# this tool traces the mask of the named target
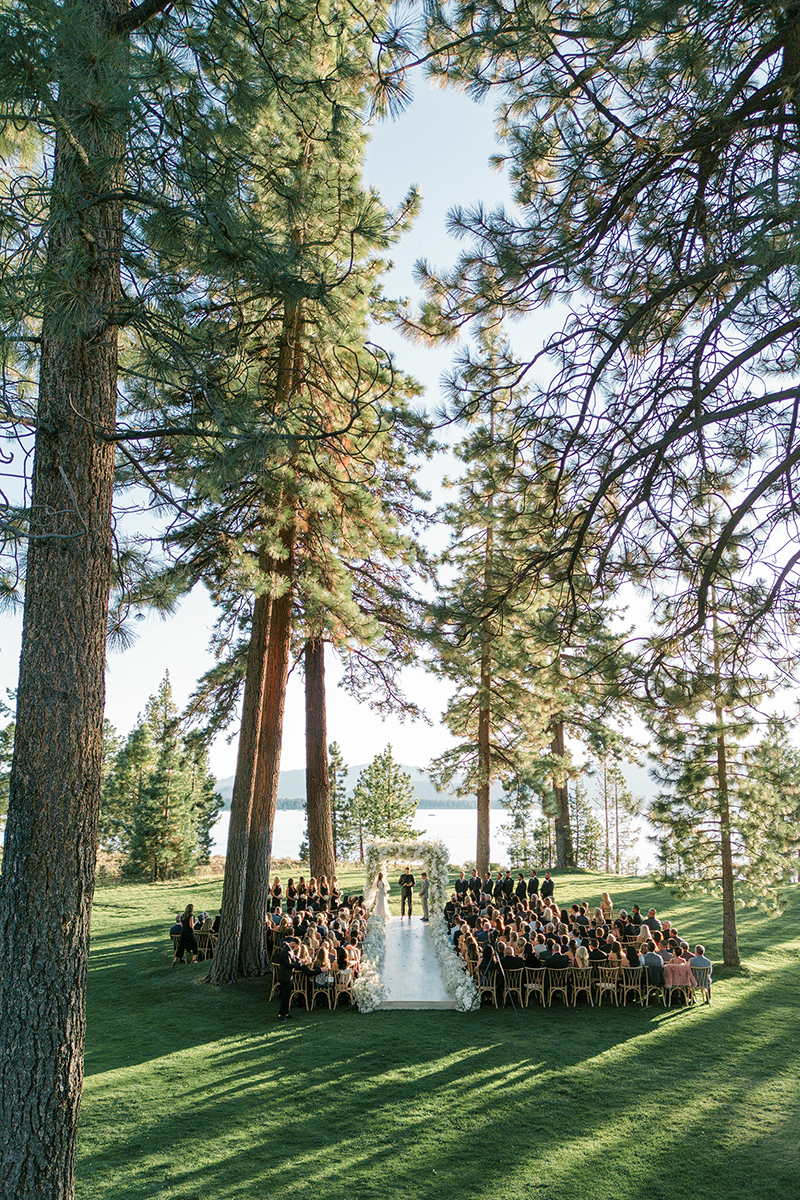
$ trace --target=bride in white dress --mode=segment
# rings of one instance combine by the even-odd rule
[[[383,873],[380,871],[376,885],[376,900],[374,912],[381,919],[385,921],[390,917],[387,898],[389,890],[388,882],[384,880]]]

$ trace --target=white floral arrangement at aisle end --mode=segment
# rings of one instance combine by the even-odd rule
[[[380,1006],[385,994],[383,982],[386,948],[385,922],[373,914],[368,919],[359,973],[353,989],[354,1000],[360,1012],[364,1013],[373,1011]]]
[[[453,948],[442,913],[448,899],[449,885],[449,855],[446,847],[442,841],[374,841],[367,845],[365,906],[371,914],[377,898],[377,876],[382,870],[386,879],[386,862],[405,859],[416,862],[421,862],[429,877],[429,908],[434,914],[429,927],[447,991],[455,1001],[459,1011],[472,1011],[480,1007],[480,998],[476,985],[466,972],[464,964]],[[370,917],[364,951],[365,958],[371,930],[375,927],[380,927],[379,977],[380,997],[373,1003],[370,989],[365,989],[365,1008],[356,997],[360,1011],[371,1011],[378,1006],[383,996],[381,977],[385,960],[385,926],[374,914]],[[370,968],[376,962],[375,953],[369,948]],[[362,958],[362,976],[364,972],[364,962]]]
[[[457,953],[448,934],[446,922],[443,915],[437,915],[432,918],[429,928],[440,966],[442,975],[446,989],[456,1002],[457,1010],[465,1012],[473,1011],[480,1008],[480,995],[475,983],[466,971],[465,963]]]

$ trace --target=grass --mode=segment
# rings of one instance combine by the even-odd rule
[[[157,1197],[161,1200],[264,1200],[268,1197],[493,1199],[580,1200],[678,1200],[691,1197],[745,1200],[791,1200],[800,1190],[800,1048],[796,1037],[800,989],[800,888],[791,889],[789,909],[778,922],[753,909],[741,913],[742,969],[726,971],[716,964],[712,1007],[551,1010],[456,1012],[303,1013],[291,1024],[276,1023],[277,1000],[268,1003],[270,979],[244,980],[225,991],[202,985],[203,965],[171,969],[170,922],[185,902],[216,912],[222,881],[203,879],[161,885],[100,888],[96,894],[88,998],[88,1034],[78,1169],[78,1200]],[[644,882],[576,872],[556,877],[561,900],[596,900],[609,889],[616,905],[652,905],[674,919],[689,942],[702,941],[715,961],[720,955],[720,909],[711,898],[678,902]],[[345,890],[359,886],[353,874],[344,879]]]

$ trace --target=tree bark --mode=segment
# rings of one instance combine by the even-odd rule
[[[259,730],[262,715],[270,625],[271,595],[265,590],[255,600],[245,680],[241,727],[238,747],[236,772],[232,797],[222,898],[219,938],[207,981],[216,985],[233,984],[238,977],[249,842],[251,811],[255,785]],[[262,569],[268,565],[264,559]]]
[[[489,868],[490,856],[490,796],[491,774],[491,713],[489,701],[491,685],[491,649],[489,641],[486,637],[482,651],[480,674],[480,690],[481,698],[478,719],[478,764],[476,869],[482,879]]]
[[[106,438],[115,430],[122,207],[112,196],[120,191],[126,115],[118,80],[127,78],[126,46],[112,37],[112,23],[123,4],[96,2],[80,4],[81,26],[64,45],[57,104],[61,120],[53,161],[48,267],[54,285],[43,315],[39,392],[14,753],[0,892],[0,1195],[5,1200],[66,1200],[73,1195],[76,1136],[83,1077],[85,991],[101,780],[106,634],[112,551],[111,516],[115,448]]]
[[[740,966],[736,917],[736,905],[734,877],[726,747],[724,725],[724,715],[721,707],[716,705],[716,717],[718,730],[717,741],[717,763],[720,828],[721,846],[723,927],[723,961],[726,966]]]
[[[491,777],[491,696],[492,674],[492,630],[489,618],[484,616],[483,623],[479,682],[477,820],[476,868],[482,879],[489,868],[490,858],[490,799]],[[492,581],[493,529],[491,518],[493,507],[493,496],[489,495],[487,502],[489,520],[485,532],[485,551],[483,575],[484,596],[489,597]],[[494,439],[495,419],[494,404],[490,411],[490,432],[493,444]]]
[[[305,671],[306,771],[307,814],[309,847],[310,875],[318,879],[324,874],[331,881],[336,871],[333,839],[327,747],[324,638],[308,638],[304,647]]]
[[[241,970],[246,975],[266,974],[268,965],[265,948],[265,926],[269,905],[271,843],[275,816],[281,751],[283,718],[290,657],[293,597],[295,525],[293,519],[280,535],[285,556],[274,563],[276,579],[285,581],[285,591],[272,599],[267,662],[251,815],[241,942]]]
[[[566,782],[560,784],[558,774],[555,774],[553,784],[553,789],[556,808],[555,822],[556,864],[558,868],[575,869],[575,858],[570,821],[568,788]],[[563,758],[565,753],[563,720],[555,717],[551,722],[552,737],[551,750],[554,756]]]

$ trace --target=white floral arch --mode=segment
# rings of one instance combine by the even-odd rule
[[[429,878],[429,904],[431,912],[440,915],[448,898],[449,872],[449,854],[443,841],[401,840],[381,840],[368,843],[366,851],[365,872],[366,876],[365,905],[370,913],[376,902],[378,875],[382,870],[386,879],[386,866],[389,861],[402,861],[408,865],[421,863]]]
[[[444,912],[449,890],[449,857],[447,849],[442,841],[398,840],[372,841],[367,845],[365,869],[366,873],[365,906],[371,915],[368,922],[360,975],[355,986],[354,995],[360,1011],[369,1013],[379,1007],[384,997],[382,977],[385,958],[385,923],[373,913],[377,892],[376,884],[379,872],[384,871],[388,862],[398,860],[408,865],[421,863],[429,878],[429,905],[432,918],[428,927],[441,970],[443,981],[458,1010],[466,1012],[480,1008],[480,996],[474,982],[465,972],[463,962],[458,958],[448,935]]]

